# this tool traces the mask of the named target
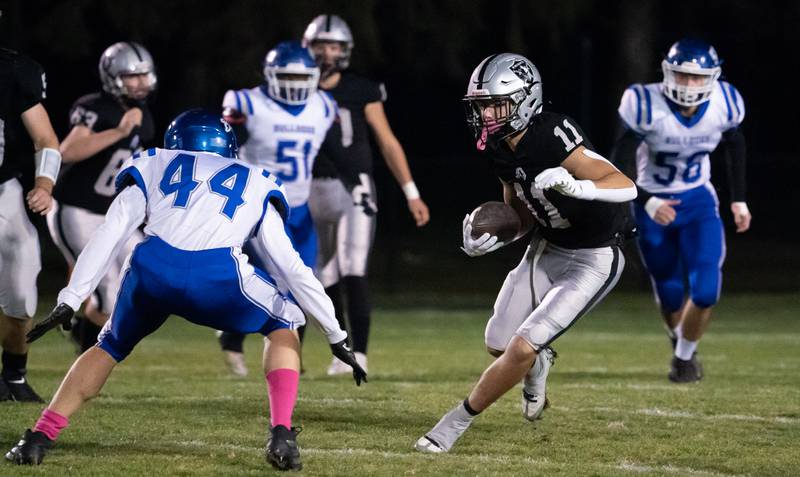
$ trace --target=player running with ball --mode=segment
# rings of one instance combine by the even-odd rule
[[[468,123],[475,133],[478,149],[486,153],[503,186],[504,201],[518,212],[522,225],[515,240],[535,229],[529,246],[520,264],[508,274],[496,300],[485,334],[488,352],[499,359],[486,369],[469,396],[452,409],[427,433],[417,441],[415,448],[420,451],[434,453],[448,452],[470,425],[475,417],[522,380],[523,414],[529,421],[539,418],[545,406],[546,379],[554,357],[550,344],[601,300],[616,284],[625,262],[619,246],[628,231],[627,202],[635,198],[636,190],[633,182],[592,149],[582,130],[566,115],[543,111],[541,78],[535,66],[522,55],[506,53],[489,56],[472,73],[464,100]],[[471,257],[483,255],[508,244],[487,233],[472,237],[472,216],[467,215],[463,225],[463,250]]]

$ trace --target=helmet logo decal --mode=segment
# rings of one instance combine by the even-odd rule
[[[520,59],[516,59],[509,68],[512,72],[526,84],[528,88],[533,87],[535,80],[534,74],[528,63]]]
[[[515,178],[519,180],[524,181],[528,178],[525,172],[521,167],[517,167],[515,171]]]
[[[231,132],[232,130],[232,129],[231,125],[222,118],[219,119],[219,120],[223,125],[225,132]]]

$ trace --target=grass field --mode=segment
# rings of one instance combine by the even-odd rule
[[[731,475],[800,475],[800,298],[796,295],[728,295],[717,309],[715,322],[700,349],[707,377],[697,385],[673,385],[666,380],[670,350],[648,295],[613,293],[605,302],[555,343],[560,356],[551,372],[548,391],[552,406],[535,426],[521,419],[518,388],[483,414],[448,456],[419,455],[412,448],[414,441],[431,427],[445,411],[465,396],[490,359],[483,351],[483,331],[491,297],[484,308],[462,309],[441,305],[424,309],[379,308],[375,312],[370,358],[370,383],[357,389],[349,378],[329,378],[323,373],[330,356],[318,332],[310,333],[295,421],[305,428],[299,438],[306,475],[563,475],[567,476],[656,475],[726,476]],[[258,372],[261,344],[256,336],[246,342],[251,377],[237,380],[227,374],[211,331],[174,318],[147,340],[115,371],[101,396],[75,417],[42,467],[31,469],[0,463],[0,475],[260,475],[273,472],[264,461],[263,449],[268,422],[264,380]],[[49,398],[74,357],[72,346],[54,332],[35,346],[29,365],[31,383]],[[0,403],[0,443],[7,449],[39,415],[40,405]],[[50,309],[51,303],[41,303],[40,310]]]

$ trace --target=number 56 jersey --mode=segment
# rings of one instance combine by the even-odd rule
[[[746,116],[744,102],[738,91],[729,83],[717,81],[708,101],[701,104],[691,119],[680,115],[679,107],[662,95],[660,83],[634,84],[627,89],[622,97],[618,112],[628,128],[641,135],[643,140],[636,152],[637,185],[650,193],[679,193],[708,183],[710,178],[710,153],[717,147],[724,131],[738,126]]]
[[[276,175],[285,185],[289,205],[294,208],[307,203],[310,191],[311,176],[314,160],[326,135],[336,116],[336,103],[327,93],[320,91],[309,97],[305,105],[284,107],[268,96],[261,86],[245,90],[230,90],[224,95],[223,108],[231,108],[241,113],[245,119],[244,125],[247,132],[247,138],[240,146],[239,156],[247,162],[263,168]]]
[[[132,182],[143,191],[147,201],[145,234],[156,236],[178,249],[192,251],[240,246],[257,232],[269,204],[273,205],[286,220],[288,208],[280,180],[270,173],[236,159],[230,159],[211,153],[153,148],[132,156],[116,179],[118,189]]]

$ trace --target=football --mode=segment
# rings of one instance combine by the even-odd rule
[[[477,207],[472,213],[472,237],[476,239],[485,233],[498,236],[499,241],[508,241],[513,239],[518,233],[521,227],[521,221],[519,216],[515,210],[509,205],[503,202],[493,201],[489,201]]]

